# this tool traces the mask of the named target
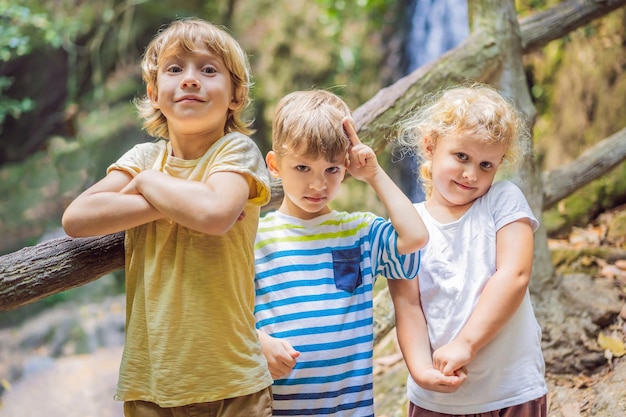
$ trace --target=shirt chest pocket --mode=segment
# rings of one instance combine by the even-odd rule
[[[361,254],[360,247],[350,248],[351,249],[332,250],[334,279],[337,290],[338,289],[352,293],[362,284],[362,276],[360,268],[360,256]]]

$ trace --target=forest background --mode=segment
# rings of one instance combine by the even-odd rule
[[[405,45],[411,1],[393,0],[332,1],[328,0],[256,1],[108,1],[104,2],[54,1],[45,2],[0,0],[0,180],[0,255],[58,236],[61,212],[70,200],[102,176],[107,166],[134,143],[149,140],[142,131],[131,101],[143,90],[138,63],[144,47],[160,26],[180,16],[199,16],[228,27],[249,54],[255,81],[254,98],[255,139],[264,152],[268,150],[272,110],[279,98],[293,90],[317,87],[331,89],[356,108],[406,73]],[[534,127],[535,158],[541,170],[549,171],[570,162],[604,138],[626,127],[626,33],[626,14],[623,7],[523,57],[524,68],[537,115]],[[626,202],[626,167],[624,163],[544,212],[543,219],[551,239],[567,240],[576,227],[598,226],[598,219]],[[95,282],[0,315],[0,327],[14,330],[31,318],[67,301],[82,305],[123,291],[123,274],[117,272]],[[554,263],[573,272],[597,273],[604,259],[595,252],[570,251],[553,251]],[[385,215],[377,201],[359,183],[348,181],[336,209],[369,210]],[[89,352],[95,344],[78,331],[79,337],[52,350],[52,357]],[[516,1],[519,19],[554,6],[558,1]],[[603,348],[588,358],[593,364],[567,368],[589,374],[612,363]],[[19,360],[0,367],[0,379],[9,387],[25,374]],[[388,148],[381,150],[386,168],[399,178],[405,168]],[[603,328],[622,325],[620,336],[623,343],[623,323],[617,314],[610,314]],[[624,229],[616,228],[616,246],[624,250]],[[42,340],[50,341],[63,332],[49,330]],[[597,339],[597,326],[584,337]],[[0,342],[0,354],[13,348]],[[578,406],[580,414],[593,407]],[[609,354],[620,357],[619,347]],[[615,286],[625,294],[619,281]]]

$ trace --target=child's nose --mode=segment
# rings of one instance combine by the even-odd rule
[[[476,168],[472,166],[466,166],[463,173],[463,178],[469,181],[476,181],[477,176],[476,175]]]
[[[326,188],[326,180],[322,177],[318,178],[315,178],[310,184],[310,188],[314,190],[322,190]]]
[[[193,88],[198,88],[199,84],[199,82],[197,78],[191,71],[187,71],[184,76],[180,85],[184,88],[192,87]]]

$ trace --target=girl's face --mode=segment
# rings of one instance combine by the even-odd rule
[[[314,158],[308,158],[289,151],[279,157],[271,150],[266,158],[270,173],[276,178],[281,178],[284,194],[284,198],[279,210],[285,214],[302,219],[308,220],[330,212],[328,205],[336,196],[340,189],[346,170],[346,162],[345,157],[340,160],[329,162],[322,157]]]
[[[485,194],[489,190],[497,171],[503,160],[505,149],[502,145],[490,145],[482,143],[479,138],[471,137],[460,133],[438,138],[436,145],[426,137],[426,156],[432,163],[432,181],[433,189],[431,197],[437,205],[460,208],[469,208],[473,201]]]

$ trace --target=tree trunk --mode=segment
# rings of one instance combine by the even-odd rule
[[[422,94],[471,79],[496,85],[533,119],[534,111],[526,86],[521,63],[521,54],[536,48],[626,4],[626,0],[566,1],[543,13],[524,19],[519,27],[512,0],[504,2],[493,0],[469,1],[473,33],[463,44],[445,54],[436,62],[418,69],[380,92],[353,112],[353,116],[362,140],[378,151],[385,147],[389,138],[393,137],[393,126],[421,102]],[[10,310],[61,291],[90,282],[123,266],[123,232],[103,237],[80,239],[62,238],[47,242],[0,257],[0,311]],[[560,185],[565,168],[544,176],[545,182],[530,158],[519,173],[524,180],[523,188],[536,215],[540,217],[545,202],[553,205],[553,199],[562,198],[593,178],[589,175],[578,175],[567,178],[571,181],[565,186]],[[536,254],[531,291],[536,294],[558,285],[553,276],[545,229],[541,228],[535,235]],[[602,160],[598,152],[593,155],[583,154],[583,162],[594,169],[594,175],[600,175],[611,166]],[[624,160],[624,135],[622,131],[606,141],[620,144],[612,155],[617,160]],[[272,186],[273,196],[268,208],[276,208],[282,198],[280,183],[274,182]],[[389,331],[389,326],[377,326],[383,332]],[[576,173],[576,160],[570,167]]]

